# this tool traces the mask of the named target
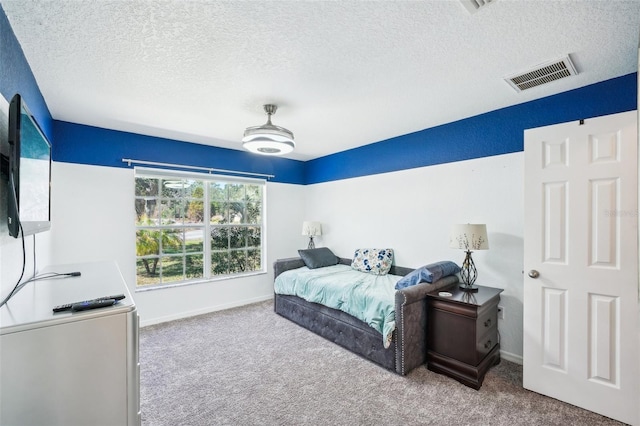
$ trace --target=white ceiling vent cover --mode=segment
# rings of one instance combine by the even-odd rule
[[[485,7],[486,6],[495,1],[496,0],[460,0],[460,1],[470,13],[474,13],[481,8]]]
[[[511,76],[505,78],[505,81],[518,92],[519,92],[554,81],[574,75],[577,75],[578,73],[569,56],[565,57],[539,65],[536,69],[528,71]]]

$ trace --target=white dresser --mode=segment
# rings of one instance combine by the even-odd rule
[[[79,271],[81,276],[36,281],[28,284],[4,306],[0,308],[0,424],[4,426],[25,425],[72,425],[140,425],[138,323],[137,309],[115,261],[47,267],[43,272],[69,273]],[[126,297],[113,306],[86,311],[53,313],[53,306],[123,293]]]

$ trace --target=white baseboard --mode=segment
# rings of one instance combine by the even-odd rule
[[[501,359],[516,363],[516,364],[523,365],[523,357],[520,355],[518,355],[501,350],[500,353]]]
[[[250,299],[246,299],[227,304],[217,305],[197,310],[180,313],[163,317],[155,318],[151,320],[144,320],[140,321],[140,327],[144,327],[171,321],[195,316],[228,309],[269,300],[273,299],[273,295],[268,295]]]

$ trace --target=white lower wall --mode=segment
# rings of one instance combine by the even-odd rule
[[[338,256],[351,257],[356,247],[390,247],[395,249],[396,265],[418,267],[434,261],[448,259],[461,263],[463,252],[447,248],[450,224],[472,222],[487,223],[490,249],[473,253],[479,273],[478,284],[503,288],[501,304],[506,318],[499,323],[502,351],[511,359],[517,361],[522,356],[523,180],[523,153],[517,153],[306,186],[267,183],[267,274],[134,293],[142,324],[146,325],[272,298],[273,262],[279,258],[297,256],[297,249],[306,247],[307,239],[300,235],[303,220],[322,221],[323,235],[315,240],[317,245],[330,247]],[[135,214],[133,206],[134,186],[133,170],[54,162],[52,173],[52,231],[36,236],[39,265],[75,263],[111,259],[116,260],[130,289],[135,292]],[[0,222],[0,236],[2,291],[7,292],[8,283],[20,273],[15,263],[22,257],[19,241],[7,238],[6,223]],[[28,236],[27,244],[28,262],[33,245]]]
[[[472,254],[478,270],[478,285],[503,288],[500,305],[504,307],[505,319],[499,322],[502,349],[510,359],[517,361],[522,356],[523,268],[523,153],[504,155],[318,184],[306,188],[306,210],[308,219],[322,222],[323,234],[317,245],[328,246],[338,256],[350,258],[357,247],[386,247],[395,249],[395,265],[417,267],[439,260],[452,260],[460,265],[464,257],[462,250],[449,249],[449,230],[453,223],[486,223],[490,249],[486,251],[477,251]]]
[[[271,298],[273,290],[273,272],[272,263],[278,258],[295,256],[304,242],[299,229],[303,220],[303,186],[272,183],[267,183],[267,257],[268,273],[245,277],[163,289],[135,292],[135,238],[134,173],[132,169],[126,169],[62,163],[54,163],[52,173],[52,260],[52,264],[65,264],[110,259],[116,260],[126,281],[134,296],[141,320],[141,325],[146,325],[226,308]]]

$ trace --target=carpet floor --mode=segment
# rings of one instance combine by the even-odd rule
[[[449,378],[419,367],[403,378],[353,354],[275,314],[272,300],[199,316],[146,327],[140,329],[141,397],[142,426],[269,425],[622,425],[616,421],[556,400],[525,390],[522,386],[522,366],[504,360],[488,372],[481,390],[476,391]]]

